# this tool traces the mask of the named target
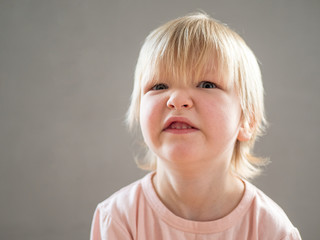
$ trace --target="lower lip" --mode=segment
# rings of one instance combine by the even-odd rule
[[[176,134],[184,134],[193,133],[199,130],[194,128],[180,129],[176,129],[168,128],[164,130],[166,132]]]

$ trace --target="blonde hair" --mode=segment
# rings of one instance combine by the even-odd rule
[[[178,18],[163,25],[151,32],[146,39],[141,49],[136,67],[134,85],[129,108],[127,114],[127,122],[131,130],[139,124],[140,102],[142,87],[149,81],[153,81],[157,82],[160,78],[164,78],[170,76],[177,81],[186,81],[191,78],[195,79],[200,78],[209,65],[219,73],[226,72],[228,77],[228,84],[233,84],[237,90],[239,95],[242,112],[242,118],[243,124],[249,128],[253,134],[250,140],[246,142],[236,141],[231,162],[231,170],[236,174],[246,179],[250,179],[259,174],[261,170],[261,166],[265,165],[267,161],[262,158],[255,157],[252,152],[254,144],[257,138],[262,135],[267,124],[264,111],[263,88],[260,70],[257,60],[253,53],[240,36],[225,25],[210,17],[204,13],[197,13]],[[155,170],[156,166],[156,158],[149,149],[144,162],[138,161],[138,166],[144,169],[151,170]]]

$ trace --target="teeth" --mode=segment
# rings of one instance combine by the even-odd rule
[[[189,125],[185,123],[175,122],[171,124],[170,127],[172,129],[190,129],[193,128]]]

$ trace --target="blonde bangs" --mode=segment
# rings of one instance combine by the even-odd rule
[[[149,35],[151,41],[146,48],[151,47],[147,52],[150,55],[146,58],[150,59],[147,73],[142,78],[142,85],[146,85],[149,81],[156,82],[160,82],[164,80],[170,79],[170,82],[188,83],[202,78],[206,71],[213,69],[218,71],[220,68],[220,55],[217,50],[217,43],[213,36],[211,27],[206,25],[211,23],[209,21],[205,24],[199,21],[190,21],[185,24],[181,24],[178,19],[163,26]]]

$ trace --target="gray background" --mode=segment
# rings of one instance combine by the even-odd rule
[[[131,91],[134,69],[139,50],[145,37],[152,29],[173,18],[201,9],[225,23],[242,35],[260,60],[266,92],[266,104],[268,120],[271,124],[267,134],[256,146],[256,153],[271,158],[272,162],[263,175],[254,182],[284,209],[292,221],[299,229],[304,239],[319,239],[320,233],[319,155],[320,117],[319,108],[320,44],[320,0],[220,0],[177,1],[117,0],[74,1],[66,0],[0,0],[0,203],[0,239],[88,239],[92,215],[96,204],[121,187],[143,176],[145,172],[137,169],[132,157],[133,141],[123,122]]]

